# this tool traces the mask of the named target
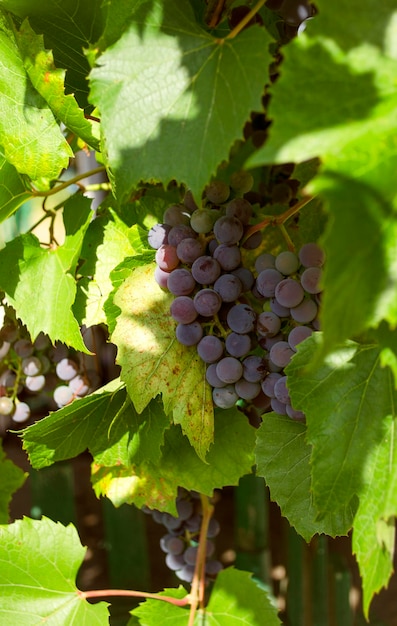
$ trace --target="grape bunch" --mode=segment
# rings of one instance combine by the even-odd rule
[[[2,308],[4,313],[2,326],[0,330],[0,417],[11,419],[15,422],[22,423],[28,420],[32,413],[39,405],[36,399],[41,398],[40,408],[54,409],[63,407],[77,397],[83,397],[97,387],[99,382],[96,372],[82,370],[77,355],[71,356],[65,346],[61,345],[54,347],[47,336],[41,332],[33,343],[24,325],[20,324],[11,310],[6,313]]]
[[[156,262],[155,279],[161,287],[171,292],[174,297],[169,312],[177,324],[176,337],[184,346],[195,346],[199,356],[207,364],[206,379],[213,389],[212,395],[215,406],[226,409],[241,402],[252,403],[261,413],[269,409],[296,419],[303,419],[304,415],[291,406],[286,377],[283,371],[296,351],[297,345],[319,327],[318,312],[321,295],[321,278],[324,253],[315,242],[304,244],[297,255],[288,249],[275,256],[269,253],[262,253],[255,259],[255,272],[245,265],[244,248],[255,249],[261,244],[261,235],[258,231],[249,236],[250,222],[254,214],[253,205],[243,196],[250,189],[250,181],[242,174],[233,178],[240,185],[232,198],[230,186],[221,181],[215,181],[207,188],[204,207],[190,211],[184,204],[168,206],[163,217],[163,223],[155,225],[148,233],[149,244],[156,249]]]
[[[166,554],[165,560],[168,568],[173,571],[180,580],[189,583],[193,580],[198,551],[200,530],[202,522],[202,516],[200,495],[195,492],[190,492],[179,488],[176,503],[178,517],[156,510],[152,510],[147,507],[143,507],[143,511],[153,517],[154,521],[165,526],[167,533],[160,539],[160,547]],[[211,518],[209,524],[206,543],[206,554],[205,573],[207,582],[214,579],[223,567],[220,561],[214,558],[215,546],[213,539],[219,534],[220,526],[216,519]]]

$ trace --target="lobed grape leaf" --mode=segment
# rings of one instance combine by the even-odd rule
[[[324,270],[321,318],[324,335],[323,351],[327,352],[349,337],[357,336],[368,327],[376,326],[383,317],[394,327],[397,323],[397,224],[393,210],[374,189],[353,179],[325,173],[316,180],[316,189],[321,192],[328,205],[331,218],[322,241],[326,250],[327,258]]]
[[[76,284],[73,275],[81,248],[84,235],[92,216],[89,199],[82,196],[73,196],[64,205],[64,220],[66,235],[64,244],[53,250],[44,249],[33,234],[20,235],[6,245],[0,252],[0,288],[5,292],[8,303],[14,307],[18,316],[27,327],[34,340],[41,331],[47,334],[53,342],[59,340],[76,349],[87,352],[81,336],[79,325],[72,312],[72,307],[76,293]]]
[[[7,524],[9,519],[9,505],[12,494],[20,488],[24,482],[27,476],[19,467],[14,464],[11,460],[7,459],[2,446],[0,446],[0,524]]]
[[[152,399],[161,393],[166,414],[172,413],[174,423],[179,424],[199,456],[203,459],[213,439],[213,410],[211,390],[205,378],[205,365],[198,356],[195,348],[189,348],[178,343],[175,336],[175,323],[170,316],[169,311],[172,296],[162,291],[153,278],[154,265],[151,264],[134,269],[129,277],[124,281],[115,294],[113,302],[122,311],[116,320],[116,326],[111,338],[118,348],[117,362],[122,366],[121,378],[126,384],[128,392],[138,413],[142,411]]]
[[[122,262],[125,258],[140,251],[142,246],[138,237],[132,238],[132,234],[137,228],[129,229],[125,224],[115,213],[96,217],[91,223],[86,234],[81,252],[81,257],[84,261],[78,271],[82,277],[78,283],[78,290],[74,311],[83,325],[90,326],[107,322],[104,305],[113,289],[111,274],[112,270]]]
[[[99,138],[99,122],[86,118],[83,110],[79,108],[76,100],[72,94],[66,95],[64,86],[65,76],[65,70],[56,69],[52,52],[44,48],[43,36],[36,34],[31,27],[28,20],[25,20],[16,34],[16,39],[24,64],[25,69],[35,89],[45,100],[57,119],[63,122],[65,126],[88,144],[86,148],[91,147],[98,151],[100,147]]]
[[[253,452],[255,440],[255,432],[241,413],[235,409],[217,411],[215,422],[215,435],[213,443],[204,462],[198,457],[178,426],[173,426],[164,433],[164,444],[160,455],[147,457],[141,454],[138,465],[106,467],[100,466],[100,459],[96,458],[93,467],[92,481],[97,495],[105,495],[111,499],[115,506],[119,506],[125,502],[132,503],[139,507],[145,504],[149,507],[167,511],[172,514],[176,514],[175,502],[178,486],[211,496],[214,488],[221,488],[227,485],[235,485],[243,475],[250,473],[254,461]],[[133,461],[139,460],[137,455]],[[238,440],[239,446],[234,445]]]
[[[50,181],[58,177],[63,168],[67,167],[69,159],[73,154],[45,100],[35,90],[26,74],[22,58],[14,40],[14,36],[2,12],[0,10],[0,139],[1,151],[6,160],[20,173],[28,175],[38,187],[47,187]]]
[[[67,93],[73,93],[81,108],[85,109],[89,106],[87,100],[88,88],[86,77],[89,71],[89,64],[85,54],[85,49],[99,38],[102,30],[102,23],[101,0],[92,0],[88,3],[82,0],[43,0],[39,2],[33,2],[29,0],[0,0],[0,6],[23,19],[28,17],[31,25],[35,32],[43,34],[45,47],[53,51],[56,67],[67,69],[65,83]]]
[[[277,626],[281,624],[277,616],[277,611],[265,591],[258,586],[252,579],[252,573],[237,570],[233,568],[227,568],[219,573],[214,584],[207,607],[196,614],[193,624],[198,626],[204,623],[209,626],[238,626],[245,624],[252,626]],[[165,602],[161,603],[155,600],[148,600],[132,611],[132,615],[138,617],[142,626],[152,626],[159,623],[165,626],[185,626],[189,615],[189,608],[179,607]],[[178,590],[170,589],[165,590],[163,595],[179,598],[183,598],[186,592],[180,586]]]
[[[198,198],[221,161],[227,158],[230,149],[235,140],[242,138],[243,127],[252,110],[260,110],[264,79],[271,57],[267,50],[271,39],[264,28],[255,25],[232,39],[219,40],[202,30],[196,22],[190,2],[186,0],[177,0],[171,3],[158,0],[150,3],[140,3],[133,14],[133,20],[116,43],[100,56],[90,76],[91,100],[101,111],[102,126],[110,167],[114,176],[116,193],[120,201],[124,200],[140,181],[162,181],[165,185],[172,180],[185,183]]]
[[[9,626],[34,626],[45,622],[50,626],[58,626],[66,624],[73,626],[104,626],[108,623],[109,615],[106,603],[89,604],[79,593],[75,581],[78,569],[83,561],[86,550],[81,544],[76,530],[72,524],[66,527],[47,518],[36,520],[25,518],[7,526],[0,526],[0,592],[2,600],[0,606],[0,621]]]
[[[385,431],[384,438],[370,452],[368,460],[364,469],[365,475],[366,488],[360,496],[360,503],[354,522],[353,547],[359,566],[363,584],[363,601],[364,611],[367,618],[371,599],[382,587],[386,586],[393,571],[394,544],[395,538],[395,520],[397,513],[397,452],[395,432],[395,419],[390,416],[384,420]]]
[[[371,462],[371,452],[385,438],[388,420],[395,414],[396,394],[390,369],[381,367],[379,345],[361,345],[354,342],[348,342],[327,356],[322,364],[309,367],[310,362],[321,345],[321,334],[316,333],[299,345],[299,349],[286,370],[293,407],[305,411],[307,424],[307,439],[311,446],[312,487],[314,503],[321,515],[345,509],[355,497],[365,493],[368,488],[366,481],[367,464]]]
[[[257,442],[255,451],[258,475],[264,478],[270,490],[271,499],[279,505],[282,513],[296,530],[308,542],[316,533],[323,533],[334,537],[347,534],[351,527],[354,515],[354,508],[348,504],[343,510],[329,511],[319,521],[318,512],[313,501],[310,459],[312,449],[306,440],[306,426],[287,417],[272,413],[268,413],[263,417],[263,422],[257,432]]]

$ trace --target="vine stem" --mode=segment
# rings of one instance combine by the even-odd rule
[[[244,28],[260,9],[264,5],[266,0],[259,0],[256,4],[245,16],[232,30],[224,39],[219,40],[220,43],[228,39],[231,39],[237,36]]]
[[[244,237],[242,241],[243,243],[257,231],[264,230],[267,226],[271,225],[276,226],[280,226],[284,225],[287,220],[291,217],[297,213],[305,206],[315,197],[312,196],[308,196],[285,211],[277,216],[266,216],[263,221],[250,227],[246,232]]]
[[[210,502],[208,497],[200,494],[202,506],[203,519],[201,524],[197,557],[191,591],[191,605],[188,626],[193,626],[195,619],[195,615],[198,607],[200,604],[200,608],[204,608],[204,596],[205,574],[206,548],[208,528],[211,517],[213,513],[214,507]]]
[[[102,590],[96,590],[82,591],[78,590],[77,593],[81,598],[86,599],[104,597],[112,597],[116,596],[121,597],[139,597],[159,600],[178,606],[185,606],[191,603],[191,594],[186,595],[185,597],[180,599],[161,595],[154,593],[144,592],[132,590],[114,589],[104,589]]]
[[[98,167],[83,173],[81,173],[69,179],[63,183],[56,186],[47,191],[32,190],[32,195],[35,197],[47,197],[55,194],[65,189],[71,185],[76,183],[85,178],[87,178],[96,174],[106,171],[105,166],[98,166]]]

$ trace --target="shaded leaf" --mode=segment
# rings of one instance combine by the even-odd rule
[[[13,493],[19,489],[23,484],[27,475],[17,466],[10,460],[6,458],[2,446],[0,446],[0,524],[7,524],[9,519],[9,504]]]
[[[22,179],[13,165],[7,161],[4,157],[0,156],[0,222],[2,222],[15,212],[15,211],[32,197],[31,193],[27,191]]]

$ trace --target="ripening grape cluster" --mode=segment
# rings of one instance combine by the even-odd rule
[[[298,419],[303,419],[303,414],[292,407],[284,370],[295,353],[298,344],[319,327],[318,316],[321,294],[321,278],[324,254],[315,242],[306,243],[297,253],[287,250],[280,252],[277,256],[267,253],[258,254],[254,268],[245,266],[243,248],[254,249],[260,245],[262,237],[260,232],[248,231],[254,213],[252,204],[243,196],[252,184],[246,173],[242,172],[232,177],[230,186],[221,181],[213,181],[206,190],[203,208],[192,207],[191,202],[167,207],[162,223],[155,225],[148,233],[149,244],[156,250],[156,262],[155,279],[161,287],[171,292],[174,297],[169,312],[177,324],[176,337],[184,346],[195,346],[199,357],[207,364],[206,377],[213,390],[213,402],[218,408],[230,408],[242,401],[258,407],[259,412],[270,410]]]
[[[7,417],[18,423],[26,422],[38,404],[33,401],[39,397],[45,400],[45,404],[52,409],[60,408],[68,404],[76,398],[85,396],[98,386],[99,381],[95,371],[83,371],[76,356],[70,356],[64,345],[54,347],[47,336],[42,333],[32,342],[26,329],[11,315],[5,317],[0,332],[0,416]]]
[[[165,560],[168,568],[173,571],[180,580],[188,583],[192,583],[198,553],[200,532],[202,521],[202,513],[200,495],[196,493],[179,488],[176,503],[178,514],[177,518],[168,513],[143,507],[143,511],[153,517],[154,521],[165,526],[167,533],[160,539],[160,547],[166,554]],[[211,518],[209,524],[207,535],[205,573],[207,582],[214,579],[223,566],[218,560],[214,558],[215,546],[213,539],[219,534],[220,526],[216,519]]]

